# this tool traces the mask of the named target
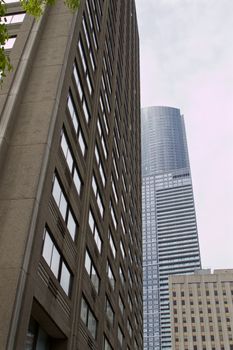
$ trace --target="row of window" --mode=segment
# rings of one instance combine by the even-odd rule
[[[97,319],[94,314],[94,313],[91,308],[87,301],[84,297],[82,297],[81,304],[81,313],[80,311],[81,320],[83,321],[93,338],[96,339],[97,333],[98,320]],[[114,312],[112,307],[108,298],[106,297],[105,305],[105,309],[106,315],[111,324],[113,325],[114,319]],[[118,330],[117,334],[118,336],[118,340],[121,346],[123,346],[124,338],[124,334],[119,324],[118,326]],[[127,329],[130,336],[131,338],[133,334],[132,326],[129,320],[127,320]],[[105,337],[104,345],[106,349],[112,349],[111,345],[110,344],[106,338]]]
[[[55,243],[52,237],[46,228],[44,232],[43,243],[42,255],[50,268],[52,272],[59,282],[61,286],[67,295],[70,296],[71,288],[72,276],[70,271],[63,257]],[[99,293],[100,279],[97,272],[91,257],[88,251],[86,251],[85,260],[85,268],[90,278],[95,290],[97,294]],[[114,291],[115,285],[116,282],[109,262],[107,262],[107,273],[109,280],[111,286]],[[119,307],[122,313],[124,312],[124,304],[122,299],[119,294]],[[123,284],[125,280],[121,267],[120,266],[119,273]],[[128,295],[128,302],[132,312],[132,301],[130,295]],[[110,316],[110,321],[112,318]]]
[[[219,294],[218,290],[213,290],[214,295],[216,296],[220,295]],[[206,296],[210,296],[210,291],[208,290],[205,291]],[[200,284],[197,284],[198,293],[200,293],[200,288],[201,288]],[[179,294],[175,291],[173,291],[173,297],[175,297]],[[185,295],[184,291],[181,291],[180,293],[181,297],[184,297]],[[223,289],[222,292],[223,295],[226,296],[226,290]],[[190,291],[189,294],[190,297],[194,296],[193,295],[193,291]],[[231,295],[233,295],[233,288],[231,291]],[[217,288],[217,287],[218,286],[214,287]]]

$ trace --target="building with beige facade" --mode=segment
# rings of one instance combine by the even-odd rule
[[[172,340],[172,350],[233,350],[233,269],[228,270],[214,270],[212,274],[210,270],[200,270],[194,274],[190,275],[176,276],[170,276],[169,281],[170,306],[171,314]]]
[[[8,27],[10,37],[4,47],[10,57],[14,70],[4,79],[0,95],[0,350],[87,350],[142,349],[142,262],[141,237],[140,108],[139,42],[135,0],[81,0],[79,9],[73,13],[66,7],[63,0],[57,0],[54,5],[46,8],[41,18],[37,20],[24,12],[17,0],[5,0],[7,11],[5,22]]]

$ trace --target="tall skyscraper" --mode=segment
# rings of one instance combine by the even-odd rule
[[[6,21],[9,28],[10,37],[5,47],[9,54],[14,68],[4,81],[0,94],[0,349],[8,350],[19,349],[61,350],[88,349],[98,350],[125,349],[135,350],[142,349],[142,283],[141,220],[140,109],[139,72],[139,43],[135,4],[134,0],[81,0],[79,11],[73,13],[65,7],[63,0],[58,0],[54,6],[47,7],[40,21],[24,14],[17,1],[7,0],[8,6]]]
[[[190,273],[201,267],[198,237],[188,153],[183,116],[180,113],[179,109],[167,107],[152,107],[143,109],[141,113],[142,135],[142,212],[143,234],[143,274],[144,326],[144,350],[171,350],[171,337],[169,303],[168,275]]]

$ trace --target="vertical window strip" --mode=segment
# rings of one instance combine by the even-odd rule
[[[60,144],[68,167],[72,176],[74,184],[76,188],[78,194],[80,195],[80,194],[82,183],[80,175],[76,165],[75,164],[74,158],[71,152],[64,129],[62,129],[62,133]]]
[[[116,256],[116,248],[111,232],[109,228],[109,235],[108,233],[109,239],[109,243],[113,257],[114,257],[115,260]]]
[[[96,200],[101,216],[102,218],[104,214],[104,209],[102,197],[101,197],[99,188],[97,184],[95,176],[93,174],[92,181],[92,187]]]
[[[97,272],[91,257],[88,251],[89,250],[86,250],[85,259],[85,268],[89,276],[93,286],[97,294],[99,293],[100,279]]]
[[[47,229],[45,227],[43,241],[42,255],[52,272],[60,284],[67,296],[70,296],[71,290],[72,279],[72,275],[68,267],[63,258],[61,253],[60,253],[53,240]]]
[[[102,245],[102,240],[101,240],[99,231],[95,220],[91,208],[89,211],[89,219],[88,217],[89,226],[93,235],[94,239],[98,249],[99,253],[101,253]]]
[[[95,145],[95,156],[99,171],[102,182],[104,187],[105,187],[106,183],[106,178],[102,163],[99,152],[98,147],[99,146]]]
[[[115,289],[115,279],[114,275],[112,271],[112,269],[109,263],[109,261],[107,261],[107,274],[109,281],[110,284],[113,290]]]
[[[105,304],[105,309],[106,315],[112,326],[113,326],[114,322],[114,312],[111,304],[108,298],[107,297],[106,295]]]
[[[77,114],[77,112],[76,112],[73,100],[71,93],[69,93],[68,98],[67,104],[69,112],[72,122],[75,133],[76,133],[80,149],[83,156],[84,158],[86,151],[87,147],[85,142],[84,139],[83,133],[78,121]]]
[[[94,339],[96,339],[97,333],[97,320],[90,306],[84,297],[82,297],[81,304],[81,311],[80,315],[81,319],[84,323],[87,328]]]
[[[66,224],[68,230],[73,241],[75,240],[76,233],[77,229],[77,225],[69,204],[65,196],[59,181],[56,175],[55,174],[54,178],[52,190],[52,194],[55,201],[57,205],[61,215]]]

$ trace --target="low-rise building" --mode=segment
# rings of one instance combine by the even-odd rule
[[[169,293],[171,316],[172,340],[172,350],[233,350],[233,269],[227,270],[215,270],[212,274],[210,270],[200,270],[191,275],[179,275],[169,277]]]

